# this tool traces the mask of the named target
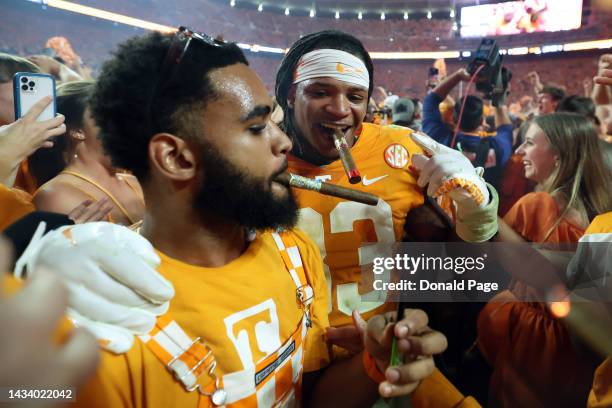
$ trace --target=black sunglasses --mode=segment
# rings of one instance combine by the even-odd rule
[[[221,47],[227,43],[216,39],[206,34],[200,33],[183,26],[180,26],[173,37],[172,41],[163,61],[161,70],[148,104],[148,119],[149,129],[152,134],[156,129],[154,125],[154,116],[152,112],[155,100],[161,95],[176,73],[177,69],[187,52],[192,41],[195,41],[203,45],[210,47]]]

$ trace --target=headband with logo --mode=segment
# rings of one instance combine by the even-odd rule
[[[335,49],[319,49],[307,53],[302,56],[294,72],[294,84],[313,78],[330,77],[345,82],[364,87],[365,89],[369,89],[369,73],[363,61],[351,54],[347,52]]]

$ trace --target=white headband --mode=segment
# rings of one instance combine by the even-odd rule
[[[305,54],[301,58],[294,72],[294,84],[313,78],[329,77],[369,89],[369,73],[363,61],[351,54],[347,52],[335,49],[318,49]]]

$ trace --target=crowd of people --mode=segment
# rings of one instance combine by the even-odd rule
[[[1,386],[20,388],[77,387],[76,405],[91,407],[221,406],[442,407],[603,407],[612,404],[612,377],[608,355],[591,347],[588,338],[553,312],[547,298],[554,285],[544,277],[521,274],[524,265],[502,265],[508,277],[506,286],[485,304],[409,303],[401,316],[383,294],[373,301],[362,273],[373,261],[377,248],[403,242],[528,243],[540,244],[601,243],[612,241],[612,54],[601,55],[593,86],[580,95],[568,95],[560,85],[542,83],[536,70],[528,75],[534,93],[517,96],[509,107],[506,93],[494,102],[469,86],[477,74],[462,68],[447,74],[441,60],[419,95],[393,95],[376,85],[374,65],[363,43],[354,36],[334,29],[307,34],[291,45],[279,66],[272,96],[238,45],[181,27],[175,34],[148,33],[122,42],[94,79],[72,52],[58,57],[0,55],[0,229],[9,240],[0,242],[4,292],[0,300]],[[48,73],[58,81],[55,102],[46,97],[15,121],[12,78],[16,72]],[[286,186],[286,172],[376,195],[376,206]],[[553,281],[569,293],[584,275],[586,252],[546,255],[555,272]],[[347,178],[346,149],[363,177],[357,185]],[[38,122],[37,117],[52,102],[58,113],[53,119]],[[609,265],[603,264],[599,281],[588,281],[605,291]],[[582,326],[599,324],[583,316]]]

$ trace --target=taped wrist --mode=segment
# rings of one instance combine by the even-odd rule
[[[490,193],[491,200],[486,206],[478,208],[472,209],[468,212],[464,211],[458,206],[457,210],[456,231],[457,235],[463,240],[467,242],[483,242],[489,240],[496,234],[498,229],[497,216],[499,202],[499,198],[497,192],[491,185],[487,183],[487,187]]]

